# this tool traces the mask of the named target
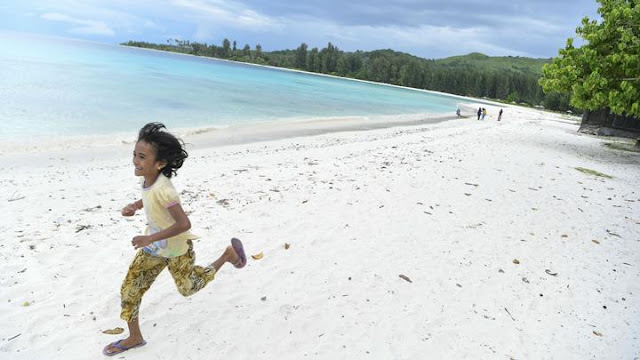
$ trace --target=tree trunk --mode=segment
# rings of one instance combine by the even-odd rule
[[[586,111],[583,113],[581,125],[579,131],[580,132],[596,135],[613,136],[632,138],[636,138],[635,149],[640,149],[640,138],[637,137],[640,132],[640,118],[622,115],[617,115],[613,114],[607,109],[600,109],[602,110]]]

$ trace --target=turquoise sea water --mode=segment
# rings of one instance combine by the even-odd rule
[[[12,139],[28,137],[52,137],[70,135],[106,135],[113,133],[137,131],[143,123],[154,121],[164,122],[170,128],[223,127],[238,124],[354,116],[371,116],[405,114],[454,114],[459,99],[443,95],[380,85],[189,56],[98,43],[11,33],[0,33],[0,139]]]

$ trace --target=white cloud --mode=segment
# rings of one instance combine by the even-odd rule
[[[173,0],[172,5],[191,10],[190,16],[197,19],[204,20],[220,25],[226,25],[246,30],[251,29],[257,30],[276,29],[281,26],[280,20],[267,16],[248,8],[241,4],[230,1],[208,0]]]
[[[143,24],[143,27],[148,28],[159,28],[159,27],[155,22],[151,20],[145,19],[142,24]]]
[[[479,52],[487,54],[499,54],[524,55],[524,53],[520,53],[514,49],[505,48],[495,44],[492,40],[489,30],[481,27],[473,28],[456,28],[424,25],[416,28],[408,27],[396,27],[377,29],[381,32],[391,34],[391,38],[395,40],[394,43],[412,48],[433,49],[438,51],[436,52],[449,51],[455,53],[464,54],[470,52]]]
[[[329,41],[346,51],[383,49],[387,48],[429,58],[436,58],[473,52],[480,52],[491,55],[502,55],[529,56],[531,55],[502,45],[494,40],[492,30],[482,26],[476,26],[464,28],[428,25],[414,26],[392,25],[383,26],[361,25],[346,26],[324,21],[320,19],[311,20],[307,18],[302,21],[291,22],[285,32],[293,34],[297,34],[302,41],[306,42],[312,47],[316,46],[323,47]],[[314,44],[314,40],[321,40]]]
[[[68,31],[72,33],[86,35],[91,35],[114,36],[116,32],[108,26],[108,25],[101,21],[79,19],[64,14],[56,13],[45,13],[40,16],[41,18],[46,20],[67,23],[74,26]]]

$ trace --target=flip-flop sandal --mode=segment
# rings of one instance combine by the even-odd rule
[[[103,350],[103,354],[107,356],[112,356],[120,354],[131,349],[132,349],[146,345],[146,341],[143,340],[141,343],[130,347],[125,347],[127,346],[120,345],[121,339],[106,346]],[[119,350],[112,352],[108,352],[109,345],[110,346],[114,348]]]
[[[242,268],[246,265],[247,261],[245,253],[242,242],[238,239],[236,238],[232,238],[231,241],[232,246],[239,258],[237,262],[232,265],[237,268]]]

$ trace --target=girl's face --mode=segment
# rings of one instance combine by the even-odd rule
[[[156,152],[152,145],[144,141],[137,141],[133,154],[133,163],[135,167],[135,171],[134,172],[136,176],[141,176],[145,177],[145,180],[155,179],[159,174],[161,169],[166,165],[166,161],[156,161]]]

